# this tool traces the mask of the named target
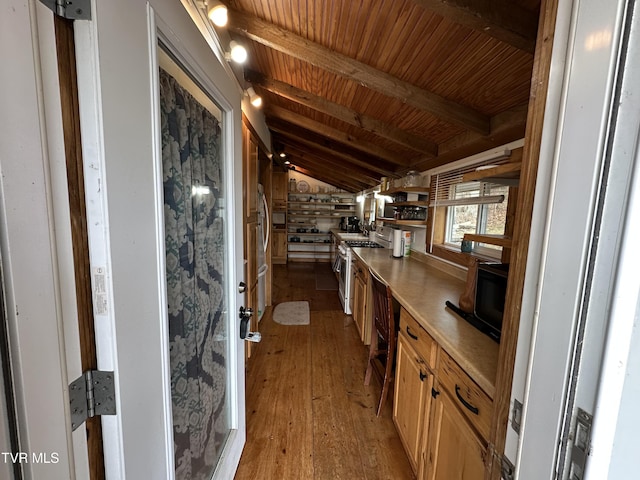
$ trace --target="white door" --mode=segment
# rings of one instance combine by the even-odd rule
[[[637,257],[624,256],[626,222],[632,224],[626,211],[637,147],[638,130],[637,65],[637,43],[629,40],[637,35],[637,25],[633,26],[627,0],[607,2],[591,1],[574,2],[572,16],[563,16],[562,21],[572,20],[566,61],[554,61],[552,69],[561,64],[566,70],[554,152],[551,192],[545,209],[548,213],[536,304],[534,327],[518,465],[519,478],[625,478],[607,471],[611,453],[633,324],[634,309],[615,311],[616,301],[637,298]],[[615,450],[631,455],[626,444],[618,443]],[[588,426],[592,414],[595,434],[590,441]],[[632,271],[634,281],[619,281]],[[633,251],[637,251],[637,238],[631,237]]]
[[[118,415],[102,418],[107,479],[212,478],[232,478],[245,440],[244,384],[244,345],[239,338],[238,311],[242,301],[237,287],[242,280],[242,243],[241,206],[241,92],[180,3],[173,0],[116,0],[92,2],[92,21],[75,23],[80,108],[83,148],[98,357],[99,369],[115,371]],[[159,58],[164,50],[178,67],[172,76],[161,76]],[[182,75],[201,89],[202,98],[169,79]],[[198,105],[209,102],[215,114],[207,116]],[[194,129],[213,127],[214,133],[194,134]]]

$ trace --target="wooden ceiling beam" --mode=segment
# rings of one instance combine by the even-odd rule
[[[525,133],[527,110],[526,104],[497,115],[492,118],[492,134],[488,136],[482,136],[472,132],[465,132],[439,145],[440,153],[438,157],[432,158],[424,158],[415,162],[411,167],[420,171],[432,169],[453,161],[473,155],[523,138]]]
[[[277,95],[343,121],[357,127],[379,136],[410,148],[418,152],[436,157],[438,150],[437,144],[422,137],[410,133],[380,120],[363,114],[345,106],[332,102],[323,97],[315,95],[311,93],[275,79],[266,77],[262,73],[251,70],[245,70],[245,79],[255,87],[257,86]]]
[[[288,143],[286,149],[287,155],[294,155],[296,158],[310,161],[319,165],[323,168],[328,168],[339,171],[345,175],[351,176],[362,182],[375,184],[379,183],[380,175],[368,169],[355,165],[345,163],[344,160],[323,154],[318,154],[315,150],[311,149],[307,146],[294,143]]]
[[[519,6],[512,1],[496,0],[414,0],[416,4],[451,21],[468,27],[486,34],[502,42],[529,53],[533,54],[537,35],[538,15]]]
[[[343,131],[333,128],[304,116],[290,111],[284,108],[274,106],[270,106],[266,111],[271,118],[267,121],[273,122],[273,118],[281,120],[324,136],[334,141],[342,143],[369,155],[378,157],[398,165],[407,166],[409,162],[404,158],[399,158],[398,155],[383,148],[357,138]]]
[[[254,41],[358,83],[383,94],[400,100],[416,108],[421,109],[446,121],[485,135],[490,134],[490,119],[486,115],[433,93],[422,89],[380,70],[341,54],[254,16],[229,8],[229,28],[235,32],[244,35]]]
[[[334,186],[344,189],[351,192],[356,192],[368,189],[373,185],[371,184],[357,181],[349,178],[343,175],[342,176],[336,175],[326,170],[319,169],[312,164],[308,164],[303,160],[295,159],[295,170],[306,175],[310,176]]]
[[[318,141],[310,140],[311,135],[307,135],[301,136],[297,133],[293,133],[291,128],[285,127],[276,123],[268,123],[269,128],[277,133],[282,137],[296,140],[301,143],[313,147],[317,150],[326,154],[332,155],[352,164],[362,166],[378,173],[383,176],[394,177],[398,177],[394,170],[380,166],[380,162],[376,162],[366,161],[344,152],[340,146],[327,141]]]
[[[288,158],[291,163],[290,167],[294,167],[299,171],[299,167],[304,167],[306,170],[314,172],[318,178],[322,177],[327,180],[331,180],[331,183],[337,186],[340,184],[359,189],[364,189],[377,184],[378,181],[367,176],[352,172],[345,167],[343,161],[341,167],[337,168],[327,158],[318,158],[312,154],[310,154],[304,148],[292,150],[288,155]]]
[[[348,192],[355,193],[367,189],[367,187],[353,184],[344,183],[344,179],[340,180],[337,180],[325,177],[321,175],[316,171],[312,170],[302,167],[296,167],[296,171],[308,176],[324,182],[339,188]]]

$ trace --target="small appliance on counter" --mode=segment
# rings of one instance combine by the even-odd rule
[[[350,232],[359,232],[359,225],[360,219],[356,216],[350,216],[345,218],[347,218],[347,231]]]
[[[493,263],[482,263],[478,265],[474,308],[473,314],[466,312],[447,300],[446,305],[463,318],[496,341],[500,340],[506,292],[509,264]]]

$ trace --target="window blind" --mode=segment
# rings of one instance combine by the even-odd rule
[[[504,201],[504,195],[484,196],[470,196],[462,198],[452,198],[452,193],[454,190],[454,186],[463,183],[462,179],[464,174],[476,171],[480,167],[491,165],[497,166],[507,163],[508,157],[497,160],[487,160],[452,170],[438,173],[431,176],[429,199],[429,205],[430,207],[498,203]]]

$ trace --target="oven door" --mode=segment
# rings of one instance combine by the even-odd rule
[[[340,246],[339,257],[339,269],[338,273],[339,289],[339,296],[345,313],[350,314],[350,284],[351,282],[350,277],[351,263],[348,249],[343,246]]]

